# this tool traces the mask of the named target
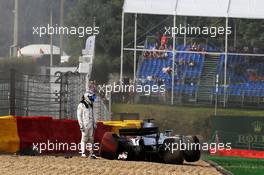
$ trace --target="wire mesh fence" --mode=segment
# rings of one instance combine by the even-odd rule
[[[85,85],[85,75],[77,73],[71,72],[62,73],[57,71],[55,75],[33,75],[25,74],[18,72],[14,70],[10,70],[9,72],[0,72],[0,115],[34,116],[53,116],[54,118],[67,119],[76,119],[76,110],[82,96],[86,90]],[[107,110],[102,102],[98,96],[98,100],[95,111],[97,116],[102,119],[108,119],[109,117]]]
[[[9,113],[9,88],[10,90],[9,74],[5,72],[0,72],[0,115],[4,115]]]

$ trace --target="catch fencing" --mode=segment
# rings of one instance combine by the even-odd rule
[[[85,85],[85,75],[81,74],[77,72],[56,72],[55,75],[35,75],[25,74],[12,69],[8,72],[0,72],[0,116],[6,115],[27,116],[52,116],[59,119],[76,119],[76,110],[79,103],[83,94],[86,90]],[[94,105],[97,118],[106,120],[110,118],[110,117],[105,108],[104,105],[100,99],[100,97],[98,97],[97,103]]]

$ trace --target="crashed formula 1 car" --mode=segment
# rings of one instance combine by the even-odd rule
[[[177,164],[182,164],[184,160],[188,162],[194,162],[200,159],[200,147],[199,139],[195,136],[183,136],[179,135],[171,136],[171,131],[166,131],[163,133],[159,132],[159,130],[152,121],[154,119],[149,119],[144,121],[141,128],[135,128],[119,129],[119,135],[112,132],[106,132],[103,137],[101,143],[100,152],[100,156],[107,159],[116,159],[120,158],[120,155],[124,155],[121,159],[131,160],[138,161],[148,161],[164,163]]]

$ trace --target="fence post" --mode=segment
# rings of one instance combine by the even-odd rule
[[[61,74],[60,91],[60,104],[59,119],[65,119],[65,113],[67,116],[67,108],[66,110],[67,104],[67,100],[66,96],[68,93],[67,86],[68,88],[68,79],[69,73],[65,72],[67,73],[63,73]]]
[[[26,88],[26,116],[29,116],[29,75],[26,75],[26,83],[27,81]]]
[[[15,77],[16,79],[16,73],[15,69],[10,69],[10,88],[9,103],[10,107],[9,105],[9,115],[15,115],[16,113],[16,105],[15,101],[16,97],[16,92],[15,85],[16,87],[16,82]]]
[[[62,72],[61,76],[60,89],[59,94],[60,92],[60,98],[59,103],[60,101],[59,106],[59,119],[62,119],[62,114],[63,110],[62,112],[63,106],[62,102],[63,104],[63,96],[64,90],[63,86],[64,76]]]

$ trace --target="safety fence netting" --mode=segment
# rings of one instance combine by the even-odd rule
[[[13,70],[8,71],[10,72],[0,72],[0,115],[4,115],[31,116],[52,116],[56,118],[65,118],[72,119],[76,118],[76,109],[82,95],[85,91],[85,75],[77,73],[69,72],[66,73],[58,72],[54,75],[48,75],[26,74]]]

